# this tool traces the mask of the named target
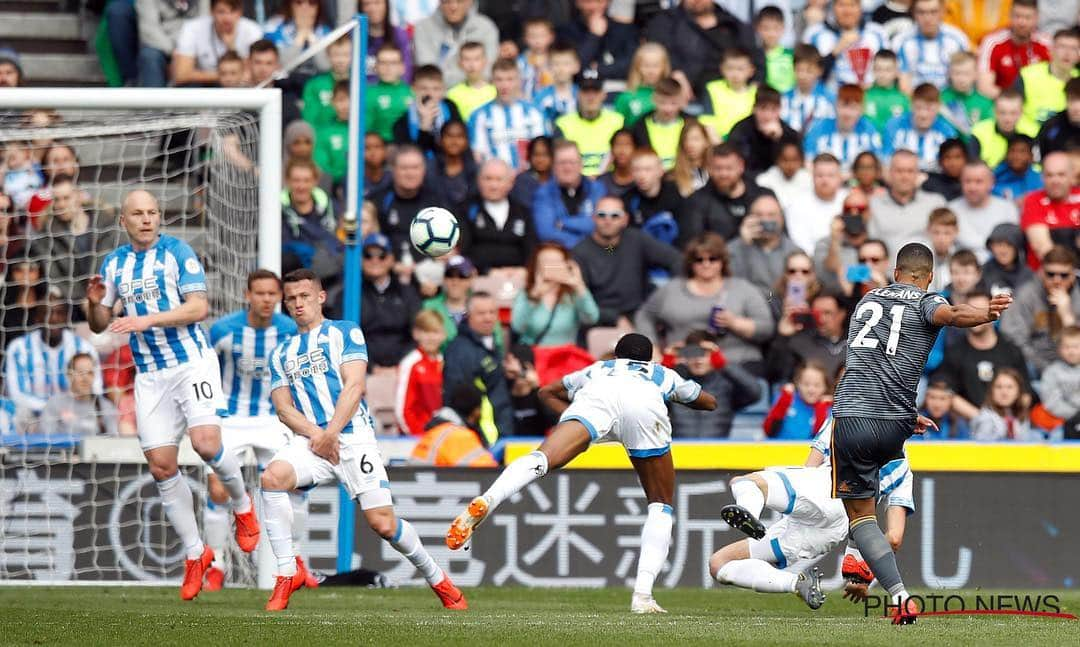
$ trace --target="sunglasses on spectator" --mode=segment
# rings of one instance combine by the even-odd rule
[[[1064,280],[1069,278],[1074,274],[1070,272],[1056,272],[1044,271],[1046,278],[1055,278]]]
[[[700,257],[696,257],[694,260],[694,263],[715,263],[721,260],[719,257],[711,256],[704,256]]]
[[[812,272],[812,270],[808,268],[787,268],[786,273],[789,275],[801,274],[804,275],[810,275]]]
[[[299,5],[303,5],[305,4],[313,6],[319,6],[319,0],[291,0],[292,4]]]
[[[363,254],[365,260],[382,260],[388,256],[388,254],[386,251],[379,249],[372,250],[365,250]]]
[[[610,218],[619,218],[626,214],[622,211],[602,211],[604,210],[596,212],[596,217],[603,219]]]
[[[869,256],[867,257],[859,257],[857,262],[866,264],[882,262],[885,258],[873,256]]]

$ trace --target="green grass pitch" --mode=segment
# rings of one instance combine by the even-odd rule
[[[861,606],[853,606],[834,592],[820,611],[810,611],[795,596],[758,594],[727,589],[682,589],[658,591],[657,600],[671,612],[664,616],[632,616],[628,611],[630,590],[487,588],[465,590],[472,608],[466,612],[445,612],[428,589],[373,590],[329,587],[295,593],[288,611],[272,615],[261,610],[269,593],[242,589],[202,594],[194,602],[181,603],[176,589],[135,587],[0,587],[0,644],[141,645],[288,645],[307,646],[372,644],[385,646],[444,645],[649,645],[723,644],[762,645],[1004,645],[1059,645],[1080,643],[1080,621],[997,616],[925,618],[914,626],[894,627],[882,618],[863,618]],[[1063,613],[1080,613],[1080,592],[1059,593]]]

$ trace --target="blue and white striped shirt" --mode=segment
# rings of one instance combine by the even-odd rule
[[[508,106],[496,100],[479,107],[470,117],[468,127],[472,150],[481,161],[493,158],[503,159],[515,170],[523,169],[526,165],[525,152],[527,144],[533,138],[550,133],[546,125],[543,114],[534,106],[522,100],[517,100]]]
[[[8,399],[0,398],[0,435],[8,435],[16,433],[16,412],[14,402]]]
[[[573,84],[570,98],[565,98],[557,95],[555,86],[551,85],[538,89],[533,99],[533,103],[541,112],[546,120],[545,125],[549,132],[554,130],[554,121],[562,115],[569,114],[577,111],[578,86]]]
[[[369,360],[363,331],[354,323],[345,321],[326,320],[307,333],[299,333],[278,345],[270,355],[271,390],[288,387],[298,410],[319,427],[325,428],[333,417],[335,407],[343,387],[340,367],[349,362]],[[362,400],[354,417],[343,429],[341,433],[353,433],[358,423],[363,431],[371,431],[366,402]]]
[[[915,505],[913,491],[914,478],[906,456],[890,461],[879,469],[879,487],[878,500],[888,497],[888,505],[906,508],[908,515],[915,513]],[[831,439],[834,420],[830,415],[820,427],[811,442],[811,447],[821,452],[825,457],[827,465],[831,460]]]
[[[892,156],[897,150],[906,149],[916,153],[918,157],[920,169],[924,171],[937,171],[939,167],[937,156],[941,145],[945,140],[959,136],[957,130],[943,116],[938,115],[929,129],[922,133],[914,126],[912,113],[908,112],[892,119],[887,123],[885,131],[884,152],[887,158]]]
[[[207,291],[204,269],[190,246],[186,241],[162,234],[152,247],[144,251],[135,251],[130,244],[119,247],[105,258],[100,272],[105,281],[107,293],[101,304],[111,309],[117,300],[123,302],[125,316],[139,316],[173,310],[181,306],[188,294]],[[183,326],[165,328],[155,327],[140,333],[131,333],[129,341],[137,371],[141,373],[178,366],[200,356],[211,347],[200,324],[193,323]]]
[[[866,22],[860,29],[860,36],[858,41],[835,57],[835,62],[828,80],[829,87],[834,90],[841,84],[857,84],[866,87],[873,82],[872,61],[873,57],[879,50],[887,48],[888,40],[883,27],[874,22]],[[839,42],[840,32],[824,21],[808,28],[803,36],[803,41],[814,46],[824,58],[830,55]],[[853,63],[854,58],[866,63],[861,78]],[[857,53],[862,56],[853,56]]]
[[[228,397],[227,411],[230,416],[250,417],[272,415],[274,411],[269,395],[271,382],[269,364],[271,354],[277,345],[296,334],[297,326],[292,319],[281,313],[274,313],[269,326],[265,328],[255,328],[248,324],[248,310],[240,310],[218,320],[210,329],[211,342],[220,359],[222,385]]]
[[[931,83],[940,89],[946,86],[948,79],[948,68],[950,56],[961,51],[969,51],[973,49],[967,35],[959,29],[947,24],[942,24],[936,37],[929,38],[920,33],[917,26],[899,34],[893,41],[892,48],[897,54],[900,70],[912,76],[912,88],[922,83]]]
[[[9,343],[4,354],[4,380],[6,394],[15,404],[18,409],[40,413],[44,408],[49,397],[68,391],[70,387],[66,372],[71,358],[78,353],[87,353],[95,359],[94,392],[99,394],[103,391],[101,374],[97,352],[89,342],[79,337],[70,330],[64,329],[59,346],[51,347],[45,342],[43,330],[35,330],[19,337]]]
[[[809,94],[800,94],[797,88],[793,88],[782,95],[780,118],[796,131],[802,132],[811,126],[813,122],[822,119],[827,119],[835,117],[835,98],[827,89],[823,83],[819,82]]]
[[[836,118],[819,120],[812,124],[804,138],[804,148],[805,156],[809,160],[818,154],[828,152],[837,157],[845,169],[849,168],[859,154],[864,151],[870,151],[880,157],[883,149],[882,138],[870,120],[864,116],[857,122],[851,132],[845,133],[839,132]]]

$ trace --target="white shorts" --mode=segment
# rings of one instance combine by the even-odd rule
[[[298,489],[309,489],[318,485],[336,481],[343,485],[352,499],[357,500],[362,510],[392,505],[389,480],[376,442],[372,433],[361,434],[349,433],[340,435],[339,464],[335,465],[311,452],[308,438],[295,435],[284,448],[274,455],[271,461],[283,461],[289,463],[296,472]]]
[[[808,468],[769,469],[780,477],[794,502],[781,519],[766,529],[765,537],[759,540],[750,540],[751,557],[776,563],[778,568],[792,572],[800,572],[818,561],[847,538],[848,520],[842,501],[831,498],[831,474],[828,467]]]
[[[573,401],[562,415],[560,421],[577,420],[587,428],[594,443],[617,442],[624,446],[631,457],[644,458],[663,455],[670,450],[671,438],[671,425],[666,406],[658,396],[655,385],[636,380],[626,382],[617,393],[584,388],[576,394]]]
[[[234,416],[223,418],[221,425],[222,446],[224,450],[232,452],[241,459],[249,447],[253,452],[260,470],[265,469],[274,455],[285,447],[293,437],[293,433],[274,415],[262,416]]]
[[[208,350],[204,355],[192,359],[185,364],[136,375],[134,385],[137,431],[141,447],[145,451],[158,447],[178,444],[183,432],[193,427],[207,425],[220,425],[225,406],[217,356]]]

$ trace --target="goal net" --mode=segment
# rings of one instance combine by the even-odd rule
[[[134,371],[126,336],[90,333],[83,308],[87,280],[98,271],[105,256],[128,239],[116,220],[125,194],[139,188],[155,196],[162,210],[162,232],[190,242],[205,266],[212,319],[243,306],[246,274],[260,266],[278,270],[280,223],[280,97],[276,90],[207,91],[163,90],[19,90],[0,96],[0,145],[3,149],[0,206],[0,295],[3,305],[0,339],[3,367],[3,397],[0,406],[0,580],[16,582],[166,582],[181,577],[185,552],[167,522],[137,441],[131,387]],[[200,510],[207,499],[202,463],[188,447],[181,447],[182,471],[191,482]],[[257,573],[250,557],[231,548],[228,555],[230,584],[254,585]],[[255,482],[254,466],[245,475]]]

